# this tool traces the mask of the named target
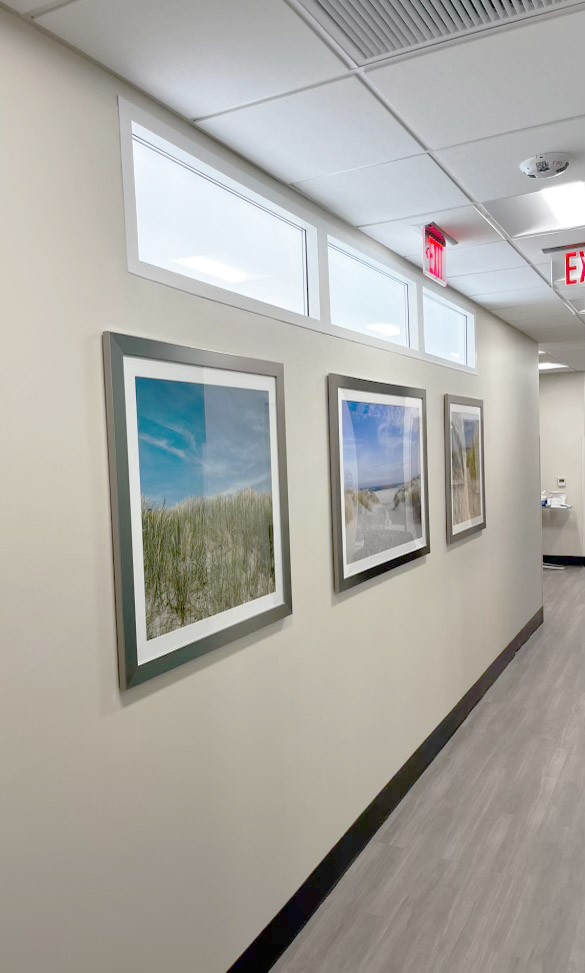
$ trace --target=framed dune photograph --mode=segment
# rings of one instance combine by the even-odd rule
[[[120,685],[126,689],[288,615],[292,610],[289,551],[283,386],[283,369],[280,364],[241,358],[107,332],[104,341]]]
[[[424,390],[335,375],[328,377],[334,577],[335,591],[342,591],[402,564],[425,555],[430,551],[429,532],[426,434],[426,394]]]
[[[461,538],[484,529],[486,525],[485,498],[483,404],[481,400],[445,395],[445,447],[447,543],[452,543]]]

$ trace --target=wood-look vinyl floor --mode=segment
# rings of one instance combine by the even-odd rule
[[[523,648],[363,852],[273,969],[272,973],[585,973],[585,568],[545,572],[545,623]]]

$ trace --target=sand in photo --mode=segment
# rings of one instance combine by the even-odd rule
[[[394,549],[422,537],[420,449],[420,412],[412,406],[391,405],[347,401],[343,403],[342,422],[344,467],[344,503],[346,558],[348,564]]]

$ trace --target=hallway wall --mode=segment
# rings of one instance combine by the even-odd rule
[[[540,376],[541,488],[548,492],[561,490],[557,484],[557,476],[565,476],[567,483],[566,491],[568,503],[572,504],[572,510],[544,510],[542,514],[543,534],[543,555],[585,556],[584,494],[585,430],[585,378],[583,373],[558,373]]]
[[[537,350],[534,342],[482,309],[477,309],[478,375],[318,333],[199,298],[127,273],[116,98],[120,93],[164,118],[172,117],[108,73],[0,10],[1,183],[4,350],[0,366],[3,453],[0,606],[2,638],[0,905],[3,973],[186,973],[224,973],[384,785],[542,604],[539,491]],[[101,334],[106,329],[283,362],[285,369],[293,603],[293,616],[123,695],[118,691]],[[336,597],[332,588],[325,380],[329,371],[427,388],[431,555]],[[486,531],[446,548],[442,399],[446,392],[485,399]]]

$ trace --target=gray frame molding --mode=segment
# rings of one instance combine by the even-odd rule
[[[292,613],[292,606],[284,402],[284,370],[282,364],[202,350],[121,334],[106,332],[103,337],[109,463],[119,671],[120,689],[130,688],[285,617]],[[140,358],[227,370],[273,377],[276,385],[277,432],[282,554],[283,600],[281,604],[143,664],[138,663],[137,655],[133,560],[131,526],[126,414],[124,387],[124,361],[126,357]]]
[[[445,394],[444,417],[445,461],[445,499],[447,544],[451,544],[486,528],[485,469],[484,428],[484,405],[483,400],[455,395]],[[480,412],[481,469],[481,487],[483,518],[482,522],[457,533],[453,533],[452,505],[452,481],[450,413],[451,405],[460,405],[477,407]]]
[[[418,388],[394,385],[335,374],[329,374],[328,381],[331,507],[334,581],[334,591],[340,592],[430,553],[430,534],[427,443],[426,391]],[[343,542],[341,524],[341,519],[344,514],[341,502],[340,455],[338,411],[338,389],[356,390],[357,395],[361,392],[417,398],[421,400],[422,422],[421,432],[422,436],[423,469],[420,473],[424,483],[424,513],[426,529],[426,543],[423,547],[392,559],[348,577],[344,577],[343,566]]]

